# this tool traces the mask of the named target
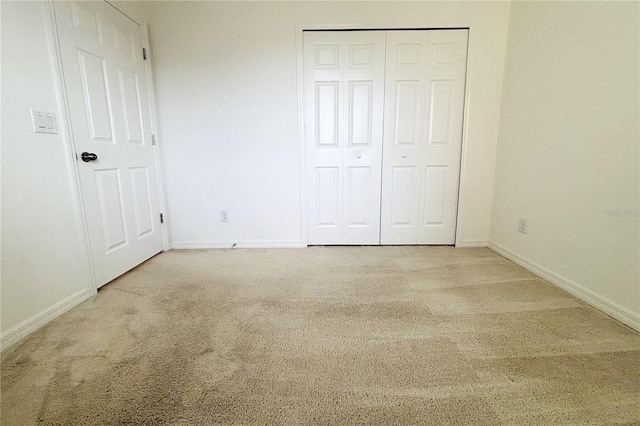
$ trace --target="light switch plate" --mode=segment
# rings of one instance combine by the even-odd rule
[[[42,133],[57,134],[58,132],[56,118],[55,113],[31,109],[31,115],[33,127],[35,133]]]

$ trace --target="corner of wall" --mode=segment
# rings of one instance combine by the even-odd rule
[[[71,295],[59,302],[20,323],[4,332],[0,336],[0,352],[5,350],[25,337],[41,328],[54,319],[58,317],[84,301],[92,297],[97,291],[89,289],[83,289]]]
[[[585,302],[635,330],[640,332],[640,314],[632,311],[602,296],[580,284],[565,277],[525,257],[518,254],[506,247],[497,243],[489,242],[488,247],[495,252],[508,259],[527,270],[537,275],[543,279],[568,292]]]
[[[498,123],[498,129],[495,156],[495,164],[492,177],[490,199],[491,197],[491,206],[489,219],[487,243],[490,245],[492,241],[493,227],[495,208],[496,178],[498,174],[499,160],[499,153],[501,145],[501,141],[503,122],[503,109],[505,93],[505,77],[507,73],[507,68],[509,53],[509,39],[510,41],[512,26],[511,28],[513,5],[514,0],[509,0],[507,3],[508,13],[508,18],[503,60],[502,73],[502,84],[500,90],[500,99]]]

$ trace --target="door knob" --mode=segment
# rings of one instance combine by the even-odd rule
[[[362,154],[358,154],[357,157],[359,159],[363,158],[362,157]]]
[[[402,157],[403,158],[407,158],[407,154],[403,154]]]
[[[81,155],[81,157],[82,161],[87,162],[89,162],[97,160],[98,156],[94,153],[84,152]]]

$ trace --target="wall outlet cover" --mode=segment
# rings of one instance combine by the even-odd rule
[[[527,220],[523,218],[520,218],[519,221],[518,228],[518,232],[525,234],[527,233]]]

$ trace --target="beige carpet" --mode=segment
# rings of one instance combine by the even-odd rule
[[[2,355],[2,425],[148,424],[161,425],[214,424],[414,424],[459,425],[640,424],[640,335],[487,249],[458,249],[438,247],[334,247],[306,249],[175,251],[159,255],[106,287],[97,295],[8,350]]]

